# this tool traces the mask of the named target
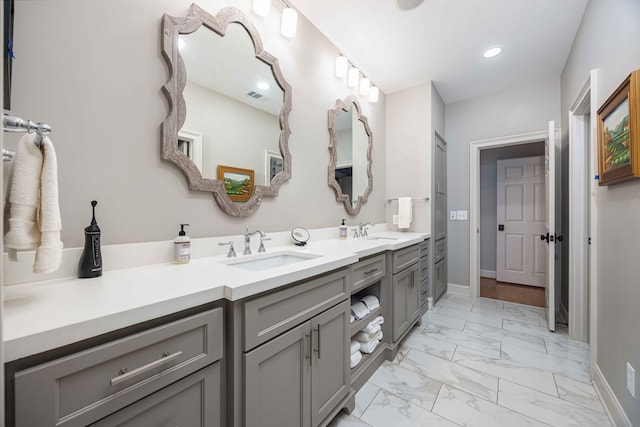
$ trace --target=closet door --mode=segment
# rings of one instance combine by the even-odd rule
[[[448,280],[446,269],[441,266],[446,266],[447,228],[447,191],[446,172],[447,152],[446,143],[436,132],[435,137],[434,153],[433,196],[433,226],[435,239],[434,242],[434,249],[435,256],[431,258],[434,265],[433,271],[440,275],[431,282],[438,285],[431,291],[435,301],[445,293]]]

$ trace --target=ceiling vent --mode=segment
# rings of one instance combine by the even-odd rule
[[[259,99],[263,97],[263,95],[254,91],[251,91],[247,93],[247,95],[255,99]]]
[[[404,10],[410,10],[414,9],[424,2],[424,0],[396,0],[396,3],[399,9]]]

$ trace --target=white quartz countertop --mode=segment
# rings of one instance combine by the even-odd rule
[[[186,309],[225,298],[232,301],[239,300],[295,282],[350,265],[365,257],[389,250],[397,250],[420,242],[429,236],[423,233],[382,232],[363,239],[331,239],[312,242],[302,248],[292,245],[269,249],[267,253],[288,252],[301,252],[318,256],[311,259],[262,271],[250,271],[222,263],[228,258],[219,256],[195,259],[187,264],[159,264],[104,272],[102,277],[90,279],[66,278],[9,286],[4,288],[4,305],[3,330],[5,363]]]

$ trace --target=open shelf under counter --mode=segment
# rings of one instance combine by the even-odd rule
[[[357,333],[363,329],[366,325],[377,317],[382,314],[382,307],[380,306],[372,311],[366,316],[363,319],[357,320],[350,324],[351,330],[351,338]]]

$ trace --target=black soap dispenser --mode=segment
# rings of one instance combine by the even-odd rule
[[[85,244],[83,252],[79,262],[78,271],[78,278],[90,278],[102,276],[102,263],[100,241],[101,232],[95,218],[95,207],[98,203],[95,200],[91,202],[93,213],[91,224],[84,229],[85,235]]]

